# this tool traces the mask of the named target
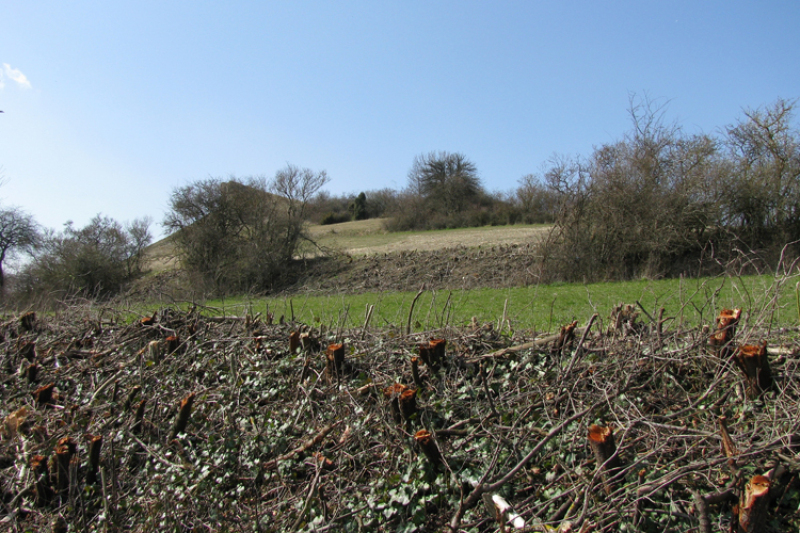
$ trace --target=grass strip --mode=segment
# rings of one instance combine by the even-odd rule
[[[511,329],[550,332],[574,319],[584,325],[595,312],[602,318],[607,318],[613,306],[621,303],[640,304],[654,318],[663,306],[667,318],[687,326],[712,323],[721,308],[741,307],[747,324],[776,327],[797,326],[797,307],[794,293],[798,275],[781,277],[764,276],[721,277],[690,279],[647,280],[585,284],[535,285],[517,288],[425,291],[416,303],[411,322],[413,331],[466,325],[474,319],[480,323],[493,322],[497,327],[501,316],[506,316]],[[415,291],[332,295],[294,294],[289,296],[256,298],[240,297],[209,301],[206,305],[217,309],[220,314],[273,313],[276,320],[281,316],[312,325],[346,328],[362,325],[370,306],[374,306],[371,324],[377,327],[402,328],[406,322]]]

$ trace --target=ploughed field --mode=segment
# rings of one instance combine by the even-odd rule
[[[667,316],[640,316],[632,306],[622,307],[586,324],[569,324],[547,337],[510,336],[488,323],[423,332],[404,329],[322,329],[295,323],[273,323],[271,316],[212,316],[204,309],[161,308],[144,319],[127,320],[108,308],[82,307],[48,317],[8,317],[2,324],[0,477],[2,481],[1,523],[8,531],[431,531],[498,531],[498,520],[533,531],[791,531],[800,527],[800,436],[798,366],[800,350],[795,330],[769,330],[756,315],[729,316],[704,328],[680,328]]]

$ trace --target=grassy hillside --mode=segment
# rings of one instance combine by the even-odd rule
[[[417,250],[421,251],[440,250],[462,246],[472,248],[483,246],[520,244],[531,242],[541,238],[551,226],[543,225],[492,226],[418,232],[388,232],[383,229],[383,219],[373,219],[323,226],[312,226],[308,229],[312,239],[322,247],[336,249],[352,255],[365,255]]]
[[[550,227],[546,225],[529,225],[499,226],[418,232],[388,232],[383,229],[383,219],[371,219],[330,225],[311,225],[308,229],[309,234],[316,245],[323,250],[342,252],[352,255],[367,255],[416,250],[438,250],[462,246],[471,247],[519,244],[533,241],[542,237]],[[159,272],[175,266],[173,245],[169,236],[149,246],[145,254],[153,272]],[[305,244],[301,252],[308,255],[319,255],[319,249],[313,245]]]

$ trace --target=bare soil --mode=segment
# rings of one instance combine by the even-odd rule
[[[537,283],[539,276],[540,257],[534,246],[513,244],[471,248],[461,247],[422,251],[415,250],[357,256],[344,256],[312,260],[300,279],[287,291],[292,292],[313,291],[349,293],[388,291],[415,291],[424,285],[428,290],[456,290],[460,289],[517,287]]]

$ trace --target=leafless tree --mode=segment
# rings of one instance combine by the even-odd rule
[[[425,198],[430,205],[443,212],[448,216],[464,210],[482,192],[482,188],[475,164],[470,161],[462,153],[431,152],[416,157],[409,175],[409,186],[411,190]]]
[[[0,292],[5,284],[5,279],[3,267],[7,259],[19,252],[33,250],[40,240],[40,228],[31,215],[17,208],[8,208],[0,210]]]
[[[745,117],[736,124],[728,128],[725,143],[729,151],[732,178],[721,199],[725,209],[725,223],[735,228],[739,234],[754,244],[762,243],[766,240],[775,240],[779,244],[800,239],[800,131],[794,123],[794,108],[797,102],[779,99],[773,105],[753,110],[745,110]]]
[[[152,239],[149,229],[149,220],[144,218],[125,225],[110,217],[97,214],[85,227],[75,227],[71,221],[67,222],[63,230],[59,232],[48,230],[40,238],[32,260],[20,272],[17,289],[22,297],[35,298],[40,296],[55,297],[79,295],[90,298],[111,296],[119,292],[129,282],[141,274],[144,249]]]
[[[308,202],[328,180],[325,172],[315,172],[290,165],[277,172],[274,179],[268,182],[265,178],[231,179],[227,181],[215,178],[198,181],[174,190],[170,202],[170,209],[163,224],[171,234],[180,260],[185,268],[200,277],[216,293],[246,290],[269,290],[286,273],[301,242],[306,238],[304,227]]]

